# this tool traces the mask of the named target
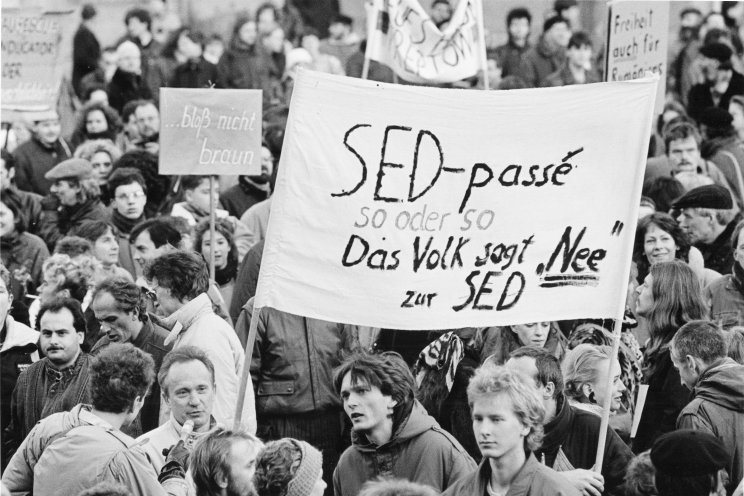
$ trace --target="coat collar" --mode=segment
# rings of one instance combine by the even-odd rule
[[[167,345],[174,342],[182,331],[188,330],[195,321],[202,316],[212,311],[212,306],[211,301],[206,293],[202,293],[169,316],[162,320],[167,327],[172,329],[163,344]]]

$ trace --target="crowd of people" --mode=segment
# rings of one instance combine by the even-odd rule
[[[615,323],[609,320],[534,322],[498,327],[406,331],[327,322],[265,307],[255,314],[253,304],[296,68],[360,77],[366,43],[355,34],[352,19],[340,14],[321,26],[286,0],[272,0],[236,20],[229,43],[186,26],[154,29],[153,13],[139,7],[126,13],[125,33],[115,45],[102,48],[90,27],[97,8],[85,4],[75,38],[72,83],[78,105],[75,128],[63,129],[57,111],[29,112],[13,125],[2,151],[0,174],[0,343],[3,494],[343,496],[522,495],[744,495],[744,58],[744,2],[721,2],[720,10],[683,9],[678,39],[670,44],[667,100],[651,136],[618,355],[613,353]],[[240,176],[236,185],[220,189],[219,177],[159,175],[159,87],[262,89],[264,102],[261,174]],[[581,7],[575,0],[557,0],[534,37],[533,24],[541,13],[519,6],[506,15],[507,43],[487,49],[491,86],[500,90],[601,82],[603,44],[581,28]],[[451,0],[426,0],[433,24],[445,30],[455,8]],[[368,78],[405,84],[387,66],[371,61]],[[482,75],[447,86],[478,89]],[[601,432],[605,404],[610,404],[609,427]],[[604,439],[601,468],[596,466],[600,437]],[[255,343],[248,349],[251,324],[256,328]],[[210,209],[215,211],[215,229],[209,227]],[[240,390],[247,361],[249,379]]]

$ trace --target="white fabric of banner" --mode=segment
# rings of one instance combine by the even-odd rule
[[[644,168],[658,78],[567,87],[488,92],[393,85],[302,71],[294,90],[257,289],[255,304],[328,321],[400,329],[441,329],[581,318],[614,318],[625,299]]]

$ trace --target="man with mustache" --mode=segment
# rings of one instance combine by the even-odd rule
[[[98,284],[93,292],[90,306],[100,324],[100,331],[103,335],[93,347],[90,354],[96,355],[112,343],[130,343],[152,356],[155,364],[155,374],[159,370],[164,358],[173,346],[164,344],[169,332],[149,316],[146,310],[147,304],[146,298],[138,285],[124,278],[111,276]],[[125,433],[135,436],[154,429],[159,426],[160,392],[158,383],[154,383],[151,392],[146,398],[140,414]]]
[[[39,341],[40,348],[45,357],[32,365],[20,374],[11,401],[11,424],[6,430],[4,438],[10,456],[39,420],[57,412],[68,411],[77,404],[90,402],[89,384],[89,356],[80,350],[86,331],[85,319],[80,303],[72,298],[57,298],[42,304],[37,322],[40,334]]]

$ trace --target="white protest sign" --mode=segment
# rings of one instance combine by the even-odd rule
[[[608,39],[606,57],[606,80],[612,82],[643,78],[648,71],[659,75],[662,81],[666,81],[668,51],[669,1],[657,1],[617,0],[608,4],[609,12]],[[663,107],[666,84],[658,84],[655,114],[659,114]]]
[[[479,10],[477,0],[460,0],[447,27],[442,32],[433,22],[426,11],[417,0],[375,0],[373,12],[369,20],[368,30],[370,43],[366,53],[368,57],[391,67],[397,75],[407,81],[418,83],[449,83],[471,77],[476,75],[481,67],[481,55],[485,53],[485,47],[481,46],[478,34],[479,24],[478,20]]]
[[[507,324],[586,317],[615,317],[625,297],[657,79],[527,90],[485,92],[391,85],[302,71],[295,86],[263,257],[255,304],[324,320],[399,329],[434,329]]]
[[[72,65],[72,40],[77,20],[72,9],[44,12],[40,9],[22,7],[17,9],[7,8],[4,3],[2,11],[2,111],[30,111],[52,109],[56,108],[61,81]]]
[[[161,128],[160,135],[159,174],[199,175],[240,175],[261,174],[261,151],[262,94],[261,90],[229,89],[195,89],[161,88],[160,95]]]

